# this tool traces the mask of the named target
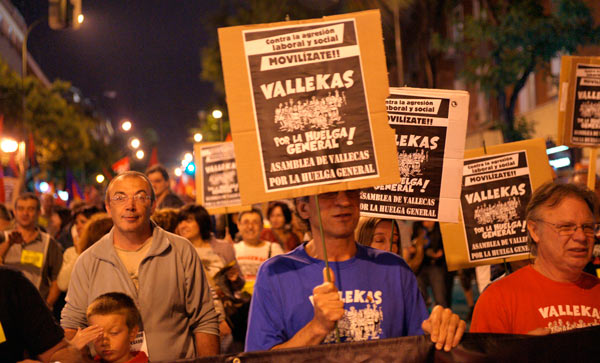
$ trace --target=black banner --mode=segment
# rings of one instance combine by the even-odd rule
[[[526,206],[532,194],[526,151],[519,151],[514,153],[498,154],[464,160],[463,185],[461,196],[461,206],[462,210],[469,256],[469,261],[477,261],[494,258],[500,258],[529,253],[527,242],[527,233],[525,215]]]
[[[303,186],[378,176],[360,57],[354,20],[341,21],[243,32],[253,93],[253,97],[266,192]]]
[[[600,144],[600,65],[586,64],[578,64],[576,69],[574,109],[572,137],[572,142],[591,144]]]
[[[600,327],[592,327],[543,336],[514,335],[508,334],[466,333],[457,347],[448,352],[436,350],[429,336],[417,336],[348,343],[320,345],[311,347],[287,349],[264,352],[256,352],[216,356],[180,362],[242,362],[246,363],[263,362],[280,362],[284,363],[303,362],[468,362],[512,362],[595,362],[600,355]]]

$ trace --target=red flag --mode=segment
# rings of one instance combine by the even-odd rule
[[[9,166],[12,171],[13,175],[11,176],[18,177],[20,174],[19,169],[16,162],[16,153],[10,153],[8,166]]]
[[[30,167],[34,167],[38,165],[37,162],[35,155],[35,144],[33,135],[31,131],[29,131],[28,136],[28,148],[27,146],[28,158]]]
[[[150,167],[159,163],[157,152],[157,148],[153,146],[152,150],[151,155],[149,159],[148,167]]]
[[[108,181],[111,181],[113,177],[112,173],[107,169],[104,166],[102,169]]]
[[[0,203],[5,203],[5,197],[4,178],[3,167],[4,166],[0,165]],[[1,114],[0,117],[2,116]]]
[[[128,156],[126,156],[116,162],[112,165],[112,169],[118,174],[130,170],[130,160]]]
[[[3,170],[4,168],[2,164],[0,162],[0,203],[4,203],[5,201],[5,197],[4,178],[4,174]],[[4,115],[0,113],[0,135],[2,135],[3,129],[3,123]]]

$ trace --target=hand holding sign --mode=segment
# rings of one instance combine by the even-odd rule
[[[428,319],[422,322],[422,327],[425,332],[426,333],[431,335],[431,341],[436,344],[436,349],[440,350],[443,347],[445,351],[450,351],[450,349],[457,346],[461,339],[466,329],[466,323],[448,308],[444,309],[441,305],[437,305],[433,309]]]
[[[325,334],[329,333],[335,326],[336,321],[342,318],[344,314],[344,305],[339,296],[338,289],[334,286],[335,279],[333,271],[329,269],[331,278],[331,282],[327,282],[327,268],[323,268],[323,273],[324,283],[313,288],[313,296],[314,314],[313,321],[317,327],[321,328]]]

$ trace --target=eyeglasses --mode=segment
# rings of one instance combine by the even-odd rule
[[[584,234],[588,237],[594,237],[599,229],[599,225],[596,223],[585,223],[580,225],[572,223],[562,223],[558,224],[538,219],[537,221],[552,225],[559,235],[564,236],[571,236],[576,232],[578,228],[581,228]]]
[[[122,204],[127,203],[131,198],[136,204],[139,203],[144,203],[150,200],[152,198],[151,197],[145,194],[136,194],[131,197],[128,196],[124,194],[116,194],[111,197],[110,200],[111,201],[115,204]]]

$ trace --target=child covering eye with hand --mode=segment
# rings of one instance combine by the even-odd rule
[[[133,300],[125,294],[114,292],[101,295],[97,298],[88,306],[87,313],[87,319],[90,327],[83,330],[79,331],[74,339],[84,340],[81,338],[87,330],[95,329],[93,334],[95,338],[86,338],[88,342],[93,341],[97,355],[94,359],[94,361],[116,363],[137,363],[148,362],[148,358],[143,351],[137,352],[131,351],[130,346],[136,337],[141,319],[140,314]]]

